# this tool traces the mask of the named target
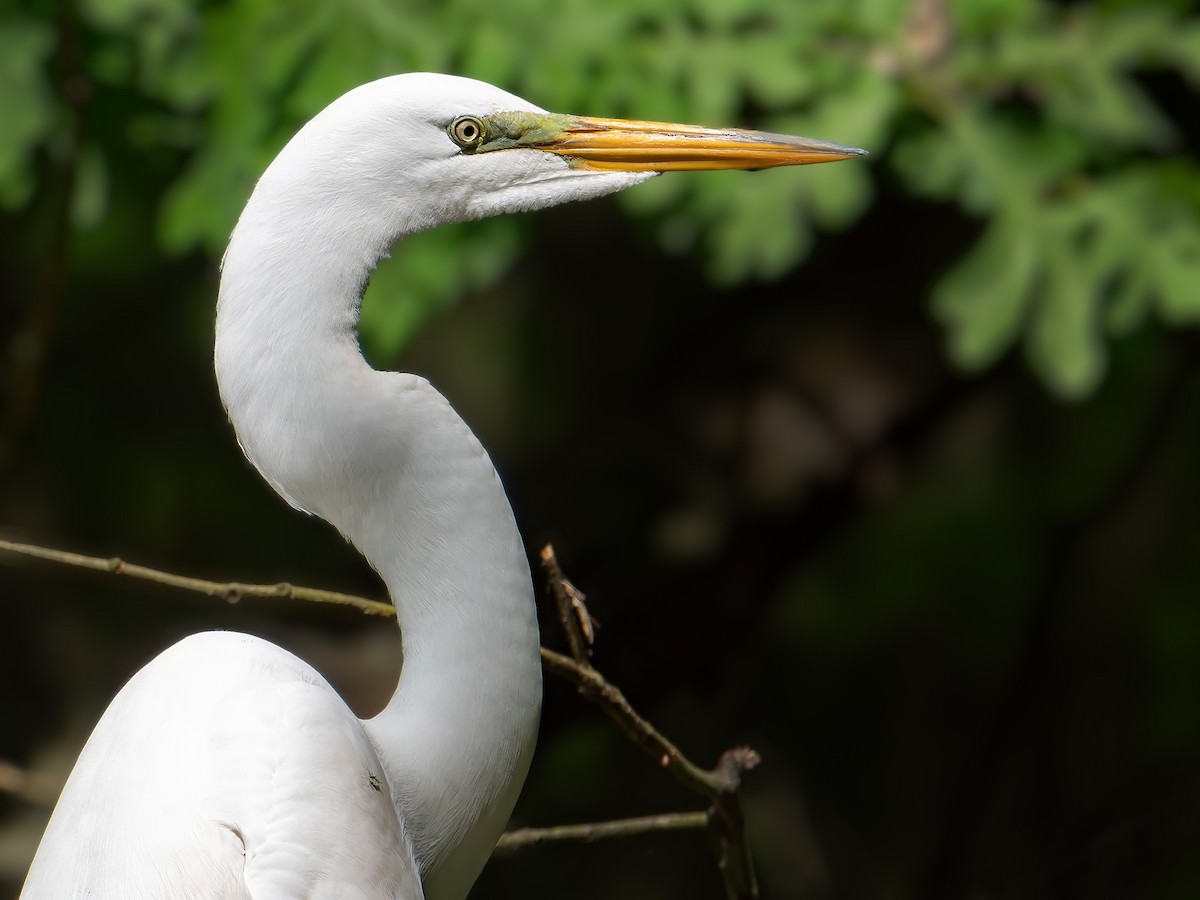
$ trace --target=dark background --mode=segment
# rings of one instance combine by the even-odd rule
[[[378,339],[367,349],[375,364],[427,374],[492,450],[532,554],[549,539],[600,623],[594,662],[684,751],[706,766],[736,743],[756,747],[765,761],[746,783],[745,808],[764,895],[782,898],[1192,898],[1200,891],[1200,555],[1200,369],[1196,336],[1185,320],[1148,316],[1106,337],[1107,371],[1069,399],[1015,347],[965,373],[928,299],[990,223],[967,201],[921,196],[890,162],[890,140],[865,165],[872,201],[839,233],[821,232],[806,258],[772,276],[715,282],[706,272],[705,245],[666,255],[661,235],[688,222],[607,199],[524,217],[500,274],[419,315],[405,346]],[[217,400],[210,359],[217,254],[202,247],[169,250],[157,208],[203,144],[147,147],[124,139],[131,120],[162,98],[91,72],[94,59],[123,33],[84,11],[30,4],[27,19],[54,22],[60,42],[44,61],[60,129],[22,157],[32,188],[0,220],[4,405],[0,426],[0,536],[225,580],[287,581],[379,596],[376,579],[329,527],[289,510],[245,464]],[[235,605],[3,556],[0,580],[0,759],[60,780],[104,705],[130,674],[178,637],[207,627],[253,631],[296,652],[324,671],[361,714],[373,713],[395,684],[398,645],[391,623],[299,604],[248,601]],[[515,819],[545,825],[702,807],[564,685],[549,681],[539,750]],[[550,847],[489,864],[472,897],[721,897],[721,882],[704,836],[688,832],[585,847]],[[1176,129],[1169,153],[1114,156],[1111,167],[1195,158],[1197,95],[1182,76],[1134,67],[1128,78]],[[15,896],[49,810],[0,794],[0,895]],[[106,152],[105,213],[85,228],[76,219],[83,158],[69,136],[85,134]],[[899,134],[933,126],[912,106],[900,106],[888,126]],[[762,176],[714,173],[733,194]],[[487,232],[465,225],[450,231],[468,249]],[[545,643],[561,647],[551,614],[543,616]],[[659,117],[634,101],[629,109],[576,109]],[[211,106],[196,104],[197,143]],[[784,173],[788,179],[821,179],[815,168]]]

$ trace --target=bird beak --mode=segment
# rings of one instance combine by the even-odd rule
[[[630,120],[564,116],[555,118],[557,126],[541,140],[520,143],[569,158],[578,167],[602,171],[685,171],[731,169],[758,169],[829,162],[867,155],[867,151],[813,139],[740,129],[713,129],[690,125]]]

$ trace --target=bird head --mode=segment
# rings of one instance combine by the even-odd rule
[[[547,112],[510,93],[469,78],[414,72],[385,78],[349,91],[309,122],[271,165],[259,186],[275,184],[274,196],[289,197],[297,213],[315,209],[326,222],[331,211],[344,210],[348,224],[372,210],[389,224],[388,240],[443,223],[540,208],[615,192],[663,172],[726,169],[756,169],[834,161],[865,155],[865,151],[823,141],[738,129],[716,129],[682,124],[588,117]]]

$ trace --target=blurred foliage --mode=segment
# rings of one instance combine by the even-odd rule
[[[1200,553],[1200,360],[1196,340],[1200,129],[1194,2],[979,0],[613,0],[193,2],[189,0],[9,0],[0,10],[0,530],[6,536],[223,579],[287,580],[377,595],[378,583],[334,532],[279,503],[239,454],[211,379],[212,325],[219,253],[256,176],[300,123],[347,87],[395,71],[430,68],[481,77],[559,111],[756,126],[867,146],[870,160],[793,171],[665,176],[611,199],[443,229],[409,239],[373,282],[363,318],[374,357],[438,384],[494,456],[530,547],[550,537],[601,623],[596,662],[652,720],[700,762],[743,740],[765,756],[748,785],[747,816],[765,895],[783,900],[989,897],[1187,900],[1200,895]],[[395,682],[395,632],[385,623],[280,604],[227,606],[5,561],[0,566],[0,758],[60,776],[119,685],[174,638],[208,627],[260,633],[312,661],[360,712],[373,711]],[[517,821],[543,825],[680,809],[692,801],[561,685],[548,679],[543,732]],[[721,893],[709,850],[695,834],[541,852],[489,866],[474,896],[712,897]],[[46,815],[0,794],[0,896],[15,895]]]
[[[43,3],[25,3],[0,14],[0,103],[7,124],[0,134],[0,203],[11,209],[29,201],[39,154],[79,153],[72,221],[84,228],[105,217],[107,160],[126,146],[178,150],[184,162],[158,207],[158,240],[169,250],[219,253],[255,178],[300,123],[355,84],[402,70],[454,71],[489,80],[556,110],[759,127],[818,136],[870,148],[912,195],[956,203],[979,222],[979,235],[932,290],[953,361],[969,372],[989,367],[1019,341],[1048,388],[1069,398],[1090,394],[1104,375],[1108,342],[1153,315],[1173,326],[1200,320],[1200,165],[1180,152],[1178,135],[1143,87],[1150,72],[1200,82],[1200,22],[1183,4],[1120,2],[1063,5],[1027,0],[951,4],[946,0],[826,0],[798,3],[679,0],[586,4],[581,0],[326,3],[319,0],[205,4],[188,0],[80,0],[77,21],[56,24]],[[842,164],[805,179],[778,172],[719,179],[661,179],[623,201],[651,222],[665,248],[702,254],[711,276],[722,284],[777,277],[802,261],[812,244],[814,227],[842,229],[862,216],[876,192],[868,166]],[[402,301],[365,305],[363,330],[375,352],[393,355],[434,308],[501,275],[520,254],[521,223],[506,220],[439,232],[379,270],[370,292]],[[115,121],[74,149],[71,109],[116,95]],[[79,74],[60,91],[49,59],[60,39],[77,44]]]

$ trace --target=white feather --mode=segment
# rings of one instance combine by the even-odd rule
[[[421,378],[372,371],[359,354],[355,329],[362,287],[377,262],[400,237],[433,225],[598,196],[643,181],[650,173],[597,173],[570,167],[560,157],[527,148],[464,156],[445,133],[451,118],[537,108],[491,86],[466,79],[422,74],[387,78],[344,95],[302,129],[263,175],[235,230],[223,264],[214,356],[222,398],[248,458],[289,503],[327,519],[358,547],[388,584],[402,629],[404,670],[393,700],[376,718],[361,722],[314,669],[277,646],[231,632],[195,635],[172,647],[140,671],[119,694],[93,732],[58,803],[24,887],[24,900],[179,898],[341,898],[462,900],[506,823],[526,772],[537,729],[541,689],[537,628],[528,565],[507,499],[485,451],[447,402]]]

